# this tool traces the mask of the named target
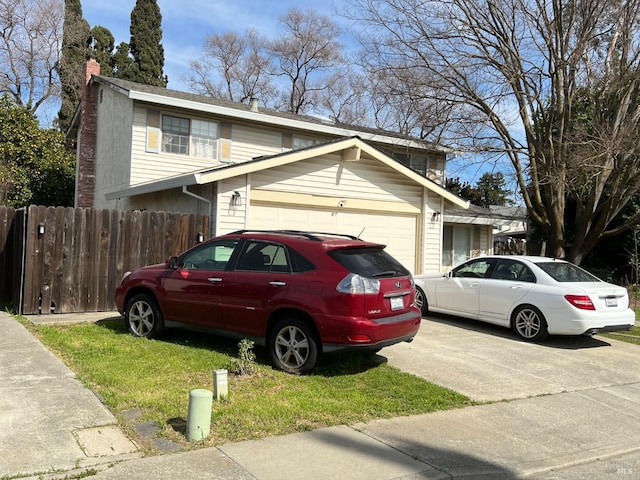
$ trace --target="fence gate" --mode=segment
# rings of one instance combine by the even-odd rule
[[[14,281],[19,278],[20,288],[13,288],[13,305],[18,312],[24,314],[44,314],[115,310],[114,292],[124,272],[145,265],[164,262],[166,257],[177,254],[195,244],[199,233],[209,232],[209,216],[160,212],[104,210],[77,208],[30,206],[27,211],[22,242],[22,266],[18,275],[13,274]],[[20,251],[13,245],[14,252],[19,255]]]

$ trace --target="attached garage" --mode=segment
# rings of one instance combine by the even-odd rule
[[[258,203],[252,203],[249,210],[249,228],[264,229],[284,228],[302,230],[313,230],[319,232],[329,232],[347,234],[360,237],[365,240],[381,243],[387,245],[387,251],[414,273],[416,269],[416,261],[418,221],[417,215],[403,215],[366,211],[359,212],[341,211],[340,207],[332,210],[271,205]]]
[[[210,236],[216,236],[242,229],[290,229],[349,234],[386,245],[389,252],[415,274],[431,271],[439,271],[441,264],[442,211],[446,202],[466,209],[468,204],[441,186],[401,164],[357,137],[351,137],[298,150],[292,150],[239,163],[232,163],[179,176],[135,186],[107,195],[108,199],[126,195],[165,195],[175,201],[176,189],[181,188],[182,197],[196,198],[210,212],[212,229]]]

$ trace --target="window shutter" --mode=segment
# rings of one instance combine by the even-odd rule
[[[161,138],[160,121],[160,112],[156,111],[147,111],[147,118],[146,141],[146,152],[155,153],[159,153],[160,149]]]
[[[219,138],[219,162],[231,162],[231,140],[229,139]]]
[[[283,133],[282,136],[282,147],[283,151],[291,150],[293,142],[293,138],[292,134]]]

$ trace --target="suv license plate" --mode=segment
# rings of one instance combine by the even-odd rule
[[[609,307],[617,307],[617,300],[614,296],[614,298],[605,298],[606,306]]]
[[[391,309],[394,310],[399,310],[404,308],[404,306],[403,297],[392,297],[390,298],[391,304]]]

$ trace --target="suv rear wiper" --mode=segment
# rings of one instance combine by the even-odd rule
[[[388,270],[390,271],[386,271],[378,272],[372,275],[372,277],[392,276],[394,276],[400,272]]]

